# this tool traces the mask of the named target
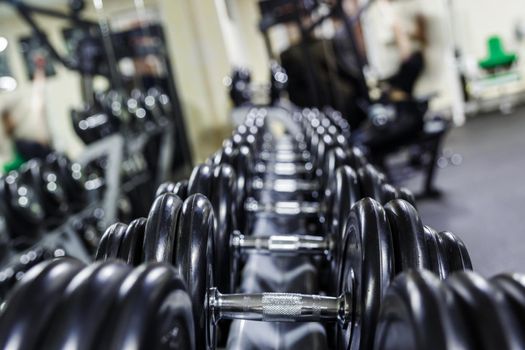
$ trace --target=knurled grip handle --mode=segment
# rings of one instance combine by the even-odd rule
[[[300,294],[286,293],[263,293],[262,298],[262,321],[295,321],[304,317],[307,316],[312,319],[320,319],[323,312],[323,303],[319,296],[305,296]],[[328,307],[325,302],[324,308]]]
[[[215,288],[211,288],[209,292],[209,310],[215,323],[221,319],[241,319],[259,321],[278,322],[314,322],[329,321],[338,322],[347,325],[351,317],[351,295],[347,293],[337,297],[288,293],[233,294],[220,294]]]

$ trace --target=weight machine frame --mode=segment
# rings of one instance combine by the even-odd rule
[[[86,74],[77,61],[60,53],[50,41],[45,33],[34,20],[33,15],[41,15],[69,21],[74,25],[78,26],[87,30],[96,30],[102,37],[101,29],[97,22],[83,18],[80,14],[82,8],[78,9],[70,8],[70,12],[64,12],[39,6],[26,4],[21,0],[0,0],[0,4],[4,3],[11,6],[29,26],[42,44],[48,49],[52,57],[66,67],[71,70],[79,72],[82,80],[81,84],[81,88],[84,101],[88,101],[92,100],[92,90],[87,88],[91,80],[92,76]],[[174,81],[174,72],[170,64],[171,60],[166,49],[163,54],[167,71],[168,79],[168,90],[173,108],[174,130],[173,135],[181,140],[179,144],[184,166],[193,166],[192,155],[188,140],[182,109]],[[117,69],[116,64],[108,64],[110,78],[117,83],[120,82],[120,74]],[[103,46],[104,52],[109,62],[111,57],[105,46]],[[161,33],[160,38],[164,44],[166,43],[165,36]],[[110,32],[109,40],[112,40]]]

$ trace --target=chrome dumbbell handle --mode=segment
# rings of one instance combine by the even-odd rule
[[[310,154],[306,151],[299,153],[291,151],[287,151],[283,152],[283,151],[277,153],[264,151],[259,153],[258,158],[260,160],[265,161],[288,162],[304,162],[309,160]]]
[[[304,235],[282,235],[260,236],[245,236],[236,230],[232,235],[231,246],[237,255],[250,254],[285,255],[295,255],[299,254],[308,255],[327,255],[329,258],[333,247],[332,241],[328,238],[318,236]]]
[[[313,168],[312,163],[308,162],[299,164],[291,162],[286,162],[270,163],[266,164],[262,162],[255,163],[254,169],[257,174],[265,174],[270,173],[279,176],[289,176],[309,174],[313,172]]]
[[[329,321],[338,322],[343,328],[347,327],[351,320],[351,296],[349,292],[337,297],[288,293],[233,294],[222,294],[215,288],[210,288],[208,296],[208,305],[212,320],[216,323],[222,319],[236,319],[273,322],[322,322]]]
[[[276,179],[272,181],[265,181],[260,178],[255,178],[252,182],[252,189],[259,190],[268,190],[276,192],[285,193],[291,193],[299,191],[304,192],[311,192],[319,190],[319,185],[317,181],[310,181],[291,179]]]
[[[244,208],[247,212],[261,212],[272,213],[282,215],[315,215],[319,214],[321,208],[318,202],[307,202],[285,201],[281,201],[273,203],[258,203],[254,198],[249,198],[245,201]]]

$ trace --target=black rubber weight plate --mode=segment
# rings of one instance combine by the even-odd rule
[[[156,192],[155,197],[157,197],[163,194],[168,193],[173,193],[175,187],[175,183],[171,182],[163,182],[158,188]]]
[[[464,243],[459,237],[455,236],[456,240],[456,243],[460,251],[463,265],[463,268],[467,270],[471,270],[473,269],[469,253]]]
[[[460,301],[462,313],[470,326],[473,335],[473,339],[477,342],[476,349],[513,349],[514,337],[513,333],[520,332],[520,328],[516,329],[515,325],[510,317],[510,306],[506,301],[502,293],[492,286],[485,280],[473,272],[468,271],[464,271],[453,274],[447,281],[448,284]]]
[[[91,350],[98,338],[99,330],[109,326],[106,321],[110,307],[116,298],[118,290],[123,280],[130,272],[132,267],[120,262],[101,262],[87,266],[73,278],[64,292],[60,302],[49,323],[45,338],[42,343],[42,349],[62,349],[69,348]]]
[[[66,258],[44,262],[36,266],[26,273],[22,280],[13,290],[5,308],[0,317],[0,349],[40,349],[40,339],[49,324],[49,320],[61,298],[62,293],[72,279],[83,267],[82,263],[73,259]]]
[[[445,279],[448,275],[448,266],[446,260],[446,254],[443,247],[438,241],[438,235],[436,231],[430,227],[424,225],[424,231],[427,248],[427,252],[431,266],[431,270],[441,279]]]
[[[452,233],[446,231],[442,231],[437,234],[438,242],[441,246],[442,250],[445,254],[443,256],[447,263],[447,273],[450,274],[451,272],[464,270],[463,261],[461,251],[455,237]]]
[[[121,249],[119,249],[119,258],[134,266],[137,266],[141,263],[145,231],[147,220],[144,218],[140,218],[132,221],[128,226],[124,235],[122,239],[121,245]]]
[[[446,291],[442,289],[438,278],[427,270],[413,271],[398,276],[389,288],[382,303],[375,340],[374,350],[418,350],[422,349],[429,350],[463,349],[461,340],[455,331],[456,327],[462,327],[458,318],[452,317],[448,309]]]
[[[213,209],[211,204],[206,197],[199,194],[192,195],[185,200],[182,209],[181,218],[178,229],[176,256],[175,265],[180,275],[186,283],[192,302],[196,329],[201,330],[205,329],[207,318],[207,313],[204,309],[205,299],[209,288],[214,285],[213,273],[227,275],[229,271],[223,271],[230,266],[216,266],[213,269],[213,256],[214,252],[213,237],[213,230],[214,224]],[[199,336],[196,338],[197,344],[197,348],[202,349],[206,347],[205,336]],[[228,254],[223,252],[223,256]]]
[[[236,206],[232,189],[235,188],[235,177],[233,169],[227,165],[221,165],[215,169],[212,187],[213,187],[213,193],[212,200],[214,212],[214,216],[217,223],[214,235],[214,244],[216,253],[214,258],[216,282],[217,287],[224,293],[232,293],[234,277],[230,273],[233,266],[232,255],[230,251],[231,235],[237,227],[236,218]]]
[[[515,322],[520,326],[521,330],[525,324],[525,279],[523,275],[513,274],[506,274],[504,275],[499,275],[491,279],[491,282],[494,287],[499,289],[504,295],[510,305]],[[523,333],[521,332],[515,335],[519,337],[519,343],[521,348],[525,348],[525,343],[523,337]]]
[[[411,204],[403,200],[392,200],[385,206],[385,210],[392,235],[395,254],[395,270],[396,274],[400,273],[409,269],[430,269],[431,265],[426,244],[424,230],[422,223],[416,210]]]
[[[176,239],[177,221],[182,205],[182,200],[174,194],[164,194],[155,200],[150,210],[146,224],[143,248],[143,261],[172,262],[173,260],[175,237]]]
[[[330,233],[336,243],[334,246],[333,257],[330,263],[332,275],[329,277],[337,281],[345,239],[345,233],[344,226],[350,214],[351,207],[357,202],[359,195],[359,190],[357,176],[351,167],[344,166],[337,169],[335,179],[332,183],[333,186],[332,191],[334,192],[332,209],[332,224],[330,229]],[[335,283],[329,289],[335,291],[339,288]]]
[[[387,203],[398,198],[398,193],[394,186],[386,183],[382,185],[382,195],[384,199],[385,203]]]
[[[346,225],[345,250],[341,266],[341,272],[350,267],[353,271],[355,278],[354,298],[356,304],[354,310],[355,319],[351,328],[351,338],[342,339],[346,341],[350,341],[352,349],[370,349],[372,346],[380,303],[394,274],[394,254],[391,237],[384,209],[376,200],[365,198],[356,203],[352,209]],[[345,283],[348,277],[340,274],[340,283]],[[344,285],[340,285],[339,291],[344,290]],[[344,344],[344,348],[348,348],[348,344]]]
[[[200,164],[194,168],[190,176],[188,184],[188,195],[199,193],[207,196],[210,192],[211,188],[211,184],[212,172],[213,170],[211,166],[207,164]]]
[[[121,244],[127,228],[128,226],[121,223],[117,223],[110,226],[103,235],[107,235],[107,246],[106,253],[103,258],[104,260],[117,258],[119,255],[119,251],[121,248]]]
[[[383,181],[378,172],[372,165],[369,164],[364,167],[358,170],[358,174],[361,188],[361,193],[362,197],[369,197],[383,204],[385,202],[383,197],[382,188]]]
[[[99,343],[93,348],[102,349],[122,349],[126,348],[147,349],[168,348],[168,344],[179,344],[181,349],[190,348],[194,343],[194,333],[191,303],[185,291],[184,282],[179,278],[175,269],[165,264],[154,263],[138,267],[123,281],[119,290],[117,299],[110,311],[111,316],[99,337]]]
[[[186,199],[188,195],[188,180],[183,180],[176,183],[174,189],[173,188],[173,193],[180,197],[182,199]]]
[[[341,236],[341,242],[343,241],[343,237],[344,232],[343,229],[349,214],[352,207],[360,198],[359,186],[357,176],[354,170],[348,166],[338,167],[336,173],[335,180],[333,183],[333,199],[332,206],[328,208],[332,211],[332,233]]]
[[[402,187],[398,189],[398,195],[400,199],[403,199],[407,201],[413,206],[417,209],[415,198],[413,194],[409,189]]]

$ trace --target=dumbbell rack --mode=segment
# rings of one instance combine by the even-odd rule
[[[105,171],[103,179],[106,189],[102,199],[102,207],[105,214],[103,219],[106,227],[117,220],[117,211],[119,196],[124,192],[130,192],[141,184],[153,181],[154,188],[167,179],[172,166],[174,147],[174,130],[169,120],[161,119],[158,126],[150,124],[140,135],[125,135],[117,133],[104,138],[87,146],[77,161],[82,165],[85,166],[98,159],[107,158]],[[135,155],[142,154],[148,142],[160,135],[161,141],[156,172],[156,178],[150,179],[149,174],[144,174],[144,169],[124,169],[127,162]],[[140,173],[127,182],[123,183],[122,176],[127,171]]]
[[[239,288],[241,293],[257,293],[270,292],[315,294],[319,293],[319,275],[313,259],[304,256],[294,257],[282,256],[252,255],[246,261],[242,274]],[[255,321],[237,320],[232,322],[226,349],[257,349],[261,348],[288,349],[328,348],[326,331],[323,325],[319,323],[263,323]],[[282,216],[263,212],[254,212],[251,220],[253,227],[252,236],[265,236],[279,234],[315,234],[307,221],[292,215],[286,215]],[[270,126],[268,136],[269,142],[265,145],[271,155],[276,156],[296,150],[296,143],[292,135],[275,133]],[[261,203],[272,203],[276,201],[296,201],[300,202],[305,199],[301,192],[276,192],[271,189],[264,188],[259,191],[257,200]],[[284,177],[269,173],[260,176],[262,181],[273,181]],[[280,163],[287,164],[271,158],[266,164],[272,166]],[[270,114],[277,114],[275,119],[279,120],[280,109],[270,109]],[[285,130],[290,131],[285,125]]]
[[[7,249],[5,255],[0,262],[0,301],[7,296],[4,294],[10,289],[13,279],[20,280],[27,269],[41,261],[54,257],[58,257],[67,255],[89,264],[92,260],[91,254],[87,249],[75,229],[76,223],[88,218],[92,218],[99,209],[98,203],[93,203],[85,208],[81,211],[69,217],[66,221],[56,228],[42,233],[42,238],[30,246],[22,250]],[[7,233],[4,228],[0,226],[0,237],[7,237]],[[43,256],[49,254],[52,256]]]

